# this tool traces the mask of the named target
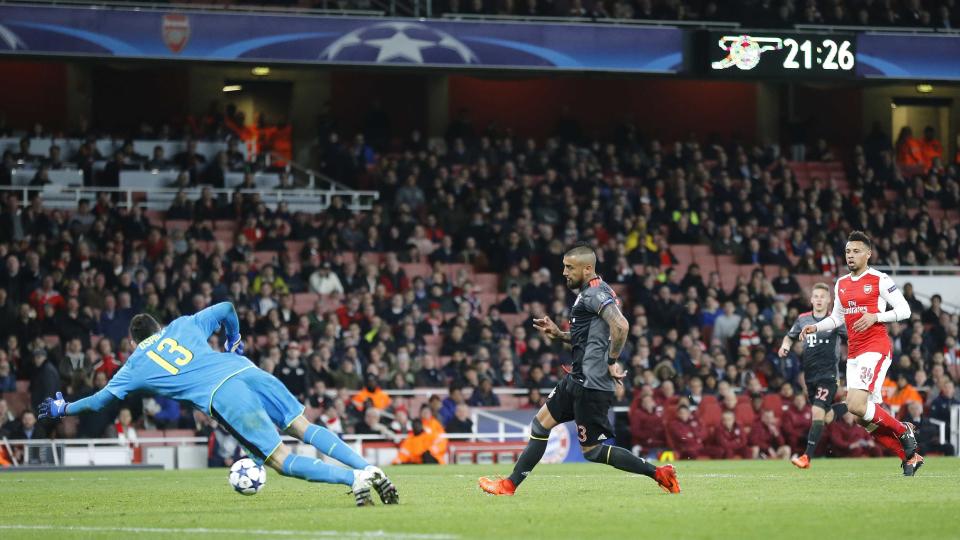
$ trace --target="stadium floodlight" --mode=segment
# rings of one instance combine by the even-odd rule
[[[916,92],[923,94],[927,94],[932,93],[934,89],[932,84],[924,83],[918,83],[916,86]]]
[[[223,93],[234,92],[238,92],[242,90],[242,86],[240,85],[225,85],[222,89]]]
[[[268,76],[272,70],[266,66],[256,66],[251,69],[252,75],[260,77]]]

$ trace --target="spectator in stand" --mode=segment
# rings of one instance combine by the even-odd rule
[[[912,129],[908,126],[904,126],[899,133],[895,147],[897,152],[897,163],[901,165],[910,166],[922,166],[924,162],[923,149],[922,142],[913,137]]]
[[[368,399],[373,407],[384,411],[390,407],[392,400],[388,394],[381,388],[377,376],[373,374],[367,374],[365,378],[364,387],[357,393],[352,396],[351,400],[357,408],[363,410]]]
[[[677,417],[668,423],[667,429],[674,448],[682,459],[696,459],[706,456],[704,449],[702,429],[698,421],[692,417],[689,407],[681,404],[677,410]]]
[[[471,397],[468,401],[468,405],[475,407],[500,407],[500,402],[499,397],[494,393],[492,379],[485,377],[480,380],[480,386],[475,388]]]
[[[389,428],[381,422],[381,414],[380,410],[374,407],[367,407],[364,411],[363,419],[355,426],[355,434],[360,435],[376,436],[376,438],[367,440],[381,441],[393,439],[393,433]]]
[[[5,351],[0,354],[0,393],[9,392],[14,392],[17,390],[16,383],[16,377],[12,370],[9,362],[6,358],[6,354]],[[4,422],[0,419],[0,425]]]
[[[473,422],[470,417],[470,409],[468,405],[461,403],[456,407],[454,415],[445,425],[445,431],[448,433],[473,433]]]
[[[840,421],[833,421],[828,428],[828,441],[832,455],[836,457],[855,457],[878,456],[882,455],[882,451],[875,444],[870,436],[859,424],[855,423],[856,417],[848,412],[843,415]]]
[[[31,404],[34,409],[37,409],[44,398],[54,395],[60,388],[60,378],[56,368],[48,356],[47,350],[41,346],[32,351],[32,360],[34,368],[30,383],[31,400]]]
[[[344,287],[336,273],[333,272],[331,263],[325,260],[316,271],[311,274],[309,279],[311,291],[324,296],[335,293],[342,294],[345,292]]]
[[[786,443],[778,425],[778,421],[772,410],[764,409],[752,426],[750,432],[749,440],[753,457],[767,459],[789,459],[791,449]]]
[[[748,459],[752,457],[752,451],[748,444],[747,432],[736,421],[735,413],[729,411],[722,412],[721,424],[714,428],[711,435],[707,440],[705,446],[705,453],[715,459],[737,459],[744,458]]]
[[[787,405],[785,405],[781,416],[782,430],[784,440],[786,445],[792,448],[797,449],[804,448],[807,444],[807,438],[813,421],[812,412],[812,407],[807,404],[806,396],[802,393],[798,392],[793,397],[792,401]]]
[[[924,170],[929,170],[936,160],[942,161],[944,158],[944,152],[943,147],[936,135],[935,129],[931,126],[927,126],[924,130],[924,138],[920,141],[921,153],[923,162]]]
[[[884,401],[890,408],[893,414],[897,414],[901,409],[905,409],[906,405],[911,402],[924,403],[923,398],[914,386],[908,383],[908,373],[901,371],[896,378],[895,388],[892,393],[887,396]]]
[[[16,440],[36,440],[45,439],[49,436],[45,427],[37,422],[37,418],[32,410],[27,409],[21,414],[19,423],[16,429],[11,432],[10,438]],[[54,462],[48,445],[40,446],[25,445],[13,448],[16,461],[23,465],[40,465]]]

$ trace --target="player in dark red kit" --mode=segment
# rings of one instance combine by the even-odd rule
[[[830,330],[846,324],[848,336],[848,348],[846,374],[847,393],[846,407],[867,429],[878,443],[896,453],[901,459],[904,476],[912,476],[923,463],[923,457],[916,453],[917,444],[912,424],[899,422],[879,405],[882,401],[881,388],[891,362],[892,346],[887,332],[886,323],[909,319],[911,312],[908,302],[889,276],[868,266],[872,251],[871,241],[864,232],[855,231],[849,235],[845,250],[847,265],[850,273],[840,278],[835,285],[833,310],[830,317],[804,327],[800,337],[806,341],[808,335]],[[839,417],[846,411],[837,411]],[[889,304],[893,310],[885,310]]]
[[[629,331],[628,323],[620,311],[616,293],[595,273],[596,255],[590,245],[580,244],[565,253],[563,260],[563,272],[568,288],[578,293],[570,312],[571,324],[569,332],[564,332],[548,317],[534,320],[534,327],[546,337],[572,343],[573,369],[558,384],[532,422],[530,440],[518,460],[509,478],[479,478],[481,490],[494,495],[513,495],[517,487],[526,478],[543,456],[551,429],[561,423],[575,421],[583,455],[589,461],[606,464],[625,471],[650,476],[667,492],[679,494],[680,488],[672,465],[656,467],[622,447],[601,444],[615,435],[609,421],[609,410],[614,401],[615,385],[622,383],[625,373],[618,360]]]

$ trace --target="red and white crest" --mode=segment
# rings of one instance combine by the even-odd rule
[[[178,54],[185,47],[189,40],[190,34],[190,24],[188,16],[181,14],[166,14],[163,16],[162,29],[162,35],[164,43],[173,53]]]
[[[870,293],[872,290],[872,285],[870,284],[865,284],[863,290],[865,294],[870,294]]]

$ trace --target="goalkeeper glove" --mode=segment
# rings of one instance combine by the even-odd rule
[[[53,419],[65,416],[67,403],[63,397],[61,392],[56,392],[55,398],[46,397],[39,407],[39,414],[38,419],[53,418]]]
[[[228,352],[234,353],[239,355],[243,355],[244,351],[244,346],[241,335],[238,334],[234,336],[227,336],[227,343],[226,347]]]

